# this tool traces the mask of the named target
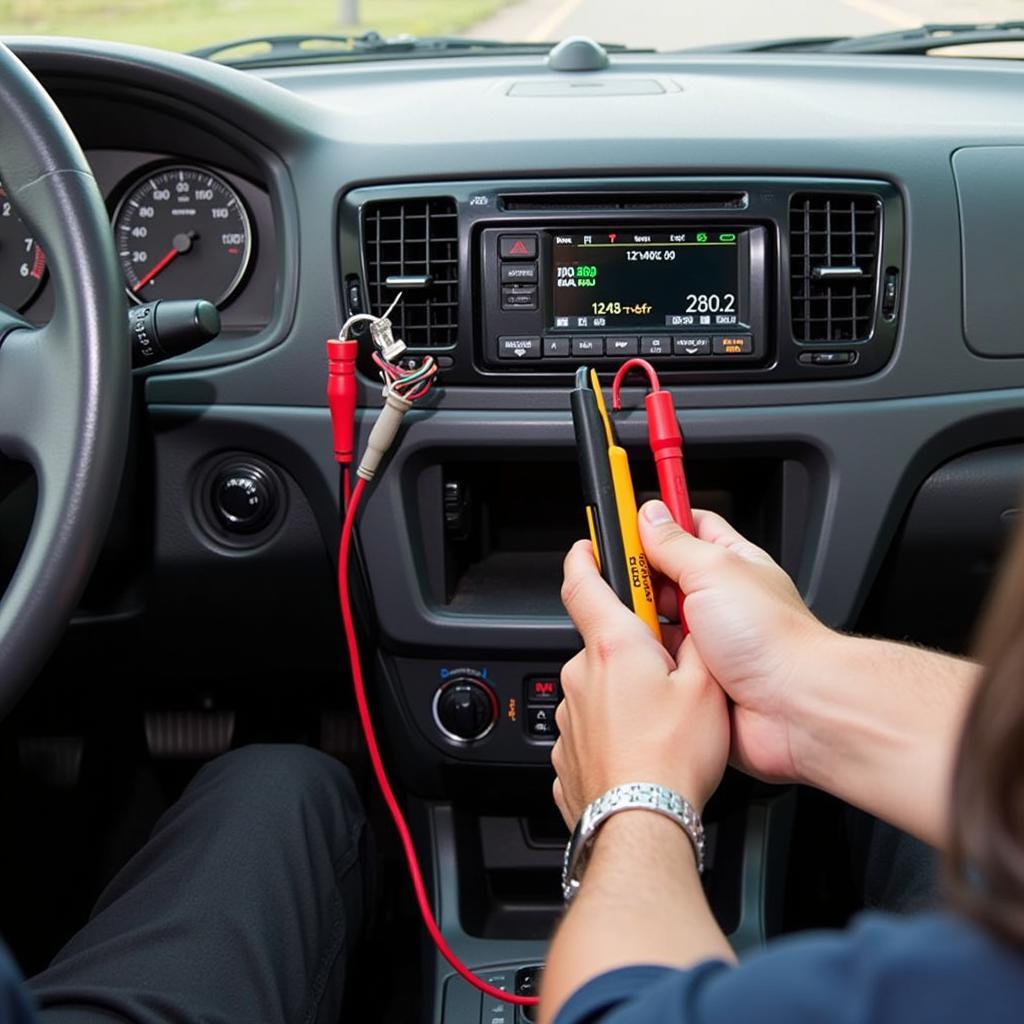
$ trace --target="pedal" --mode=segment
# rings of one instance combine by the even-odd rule
[[[190,710],[178,710],[146,712],[144,718],[145,735],[149,752],[153,759],[206,760],[224,753],[231,748],[235,727],[235,712],[231,710]]]
[[[81,771],[84,742],[82,736],[29,736],[20,738],[18,742],[19,763],[23,772],[44,784],[57,789],[73,789],[78,783]]]

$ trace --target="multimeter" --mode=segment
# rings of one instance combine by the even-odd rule
[[[596,371],[586,366],[577,370],[570,400],[580,465],[588,528],[601,574],[620,600],[646,624],[658,640],[662,640],[650,568],[640,540],[635,496],[626,450],[620,446],[607,410]]]

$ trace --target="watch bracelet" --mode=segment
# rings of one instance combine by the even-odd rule
[[[589,854],[599,828],[612,816],[626,810],[648,810],[669,818],[679,825],[693,845],[699,874],[703,872],[705,856],[705,835],[701,816],[691,804],[677,792],[655,783],[630,783],[613,787],[590,803],[582,813],[564,854],[562,881],[564,898],[568,903],[578,890],[584,868],[589,861]]]

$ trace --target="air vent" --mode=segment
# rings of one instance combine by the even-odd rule
[[[631,193],[623,194],[585,193],[510,194],[499,197],[501,209],[512,211],[538,211],[675,210],[745,209],[749,202],[746,192],[678,192],[674,193]]]
[[[880,200],[870,195],[807,193],[793,196],[790,207],[791,314],[794,338],[807,342],[843,342],[863,340],[871,335],[875,319],[880,233]]]
[[[399,292],[403,293],[402,301],[392,314],[396,335],[412,348],[435,348],[453,345],[456,341],[458,313],[458,222],[455,199],[448,197],[380,201],[367,204],[363,212],[363,239],[367,292],[371,313],[383,314]]]

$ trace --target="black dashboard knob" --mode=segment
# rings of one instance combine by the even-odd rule
[[[436,723],[445,735],[458,742],[471,742],[481,739],[489,733],[497,719],[497,701],[491,689],[474,679],[456,679],[448,682],[439,689],[435,697],[434,710]]]
[[[226,465],[217,473],[212,486],[212,503],[214,514],[219,525],[228,532],[241,534],[254,533],[266,526],[272,518],[277,502],[276,485],[259,466],[249,463],[239,462]]]

